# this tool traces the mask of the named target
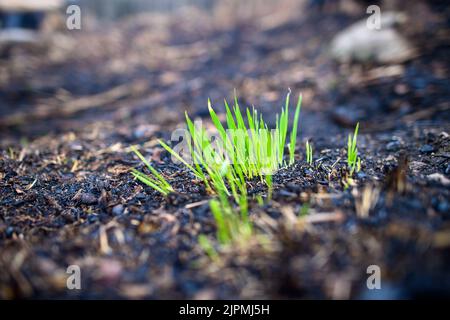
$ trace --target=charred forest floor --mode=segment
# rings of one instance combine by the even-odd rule
[[[54,39],[38,48],[14,49],[1,57],[0,112],[0,298],[226,298],[409,298],[450,296],[450,98],[448,29],[442,34],[427,34],[410,28],[409,32],[421,45],[421,54],[410,60],[390,67],[337,65],[327,56],[327,45],[336,32],[359,18],[341,14],[312,13],[307,17],[268,23],[271,19],[255,19],[235,24],[217,23],[214,17],[195,10],[181,13],[176,19],[144,15],[115,23],[111,28],[88,30]],[[173,164],[156,141],[160,137],[168,142],[172,130],[182,125],[185,109],[193,117],[208,119],[206,102],[209,96],[217,110],[222,110],[223,98],[231,99],[235,88],[242,106],[254,105],[273,121],[289,89],[304,96],[295,164],[275,174],[273,199],[260,207],[252,195],[267,195],[261,184],[249,182],[250,214],[256,228],[266,239],[224,249],[213,263],[198,244],[199,233],[215,238],[215,226],[204,187],[184,167]],[[166,198],[131,178],[130,167],[143,167],[128,148],[136,143],[168,179],[177,191]],[[346,138],[356,123],[360,122],[359,149],[363,167],[347,187],[345,183]],[[382,272],[382,291],[366,290],[367,266],[378,265]],[[66,290],[67,266],[80,265],[82,272],[82,290]],[[314,146],[314,165],[305,163],[304,142],[308,139]],[[307,215],[297,216],[307,203]]]

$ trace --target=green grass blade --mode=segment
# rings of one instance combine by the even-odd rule
[[[302,95],[300,95],[298,100],[294,117],[294,121],[290,139],[290,145],[289,149],[290,155],[290,160],[289,162],[291,166],[294,162],[295,148],[297,137],[298,125],[301,107],[302,101]]]
[[[172,189],[170,185],[162,175],[154,168],[150,165],[150,164],[145,158],[137,149],[135,146],[132,146],[131,149],[147,167],[151,172],[161,183],[161,184],[170,189]]]
[[[165,190],[164,190],[159,186],[158,185],[156,181],[146,176],[141,175],[136,173],[137,172],[132,172],[133,176],[140,181],[154,189],[159,192],[165,196],[167,196],[168,192]]]
[[[226,109],[226,116],[228,129],[234,130],[237,128],[236,125],[233,115],[228,104],[226,100],[224,100],[225,105]]]
[[[220,242],[224,244],[228,243],[230,241],[230,237],[228,232],[227,231],[226,225],[224,217],[224,208],[222,207],[220,202],[214,199],[210,201],[210,206],[211,212],[212,212],[216,222],[217,226],[217,234],[219,241]]]
[[[158,140],[158,141],[162,147],[178,160],[181,162],[197,176],[197,177],[202,178],[202,174],[201,174],[189,164],[179,155],[171,148],[161,140]]]

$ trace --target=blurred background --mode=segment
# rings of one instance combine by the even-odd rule
[[[305,113],[302,120],[306,134],[317,134],[317,126],[326,126],[331,133],[362,121],[366,130],[391,130],[412,121],[448,124],[449,104],[449,6],[441,1],[423,0],[411,2],[400,1],[326,0],[258,0],[244,1],[228,0],[94,0],[67,1],[1,0],[0,5],[0,131],[3,145],[47,135],[57,135],[63,132],[100,132],[113,139],[144,138],[162,126],[166,131],[180,123],[185,109],[199,117],[204,116],[208,96],[221,108],[223,98],[231,98],[235,89],[244,104],[257,106],[271,117],[280,106],[289,88],[295,93],[303,92]],[[66,9],[72,3],[81,7],[81,30],[68,30]],[[381,11],[381,30],[372,30],[365,24],[370,15],[366,13],[368,5],[378,5]]]

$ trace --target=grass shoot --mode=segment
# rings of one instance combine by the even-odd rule
[[[353,135],[349,134],[348,138],[347,149],[347,164],[351,171],[351,173],[353,173],[355,169],[360,170],[361,164],[361,160],[359,156],[358,157],[357,140],[359,128],[359,123],[357,123]]]
[[[132,170],[132,175],[138,180],[154,189],[159,192],[165,196],[174,191],[172,187],[158,171],[150,165],[150,164],[145,158],[138,150],[135,146],[132,146],[131,149],[146,166],[154,176],[154,178],[139,171],[134,168]]]
[[[217,238],[220,244],[226,245],[236,241],[244,241],[252,235],[253,227],[248,216],[248,212],[247,195],[241,195],[241,200],[239,204],[239,212],[234,209],[227,196],[223,195],[219,195],[219,200],[215,199],[210,201],[210,208],[216,222],[217,230]]]
[[[300,95],[298,100],[294,117],[293,127],[291,133],[289,149],[290,160],[289,163],[291,166],[294,162],[294,158],[296,142],[297,137],[298,125],[301,107],[302,99],[302,95]]]
[[[208,107],[211,119],[217,132],[214,140],[209,136],[204,128],[195,124],[186,113],[186,122],[188,129],[186,137],[191,163],[184,159],[165,143],[160,141],[161,145],[173,156],[182,163],[204,182],[207,188],[214,194],[223,191],[228,195],[233,195],[233,188],[240,189],[246,180],[258,177],[267,184],[271,184],[267,178],[286,163],[284,159],[284,152],[287,136],[289,113],[289,101],[290,93],[288,93],[285,105],[277,119],[275,129],[270,130],[263,117],[257,110],[247,108],[245,113],[241,112],[237,98],[235,97],[232,109],[225,99],[226,117],[226,128],[221,122],[208,100]],[[301,96],[299,96],[294,118],[294,123],[290,139],[290,163],[293,163],[301,104]]]
[[[312,165],[313,161],[313,152],[312,145],[308,142],[310,141],[306,141],[306,162],[310,165]]]
[[[290,90],[280,115],[277,115],[275,129],[270,129],[260,113],[254,108],[247,108],[242,113],[236,95],[232,108],[225,99],[225,107],[226,125],[223,125],[208,99],[208,108],[211,120],[216,130],[215,134],[209,135],[203,127],[194,122],[185,113],[187,128],[184,139],[187,145],[188,157],[183,157],[163,141],[159,141],[162,147],[166,150],[177,160],[183,164],[199,179],[204,183],[207,190],[216,197],[210,201],[210,208],[217,225],[217,240],[223,245],[246,239],[252,234],[253,228],[248,215],[247,181],[257,177],[268,186],[268,197],[270,201],[273,189],[272,176],[279,168],[286,165],[284,150],[286,146],[288,131]],[[136,148],[132,146],[132,151],[142,160],[153,176],[148,176],[134,169],[131,171],[135,178],[148,185],[164,195],[174,191],[162,175],[155,170]],[[302,98],[300,94],[294,116],[294,122],[289,141],[289,164],[293,164]],[[203,248],[212,254],[211,248],[202,237]],[[238,209],[229,201],[232,197]]]

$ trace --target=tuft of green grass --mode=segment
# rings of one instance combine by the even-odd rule
[[[170,184],[166,180],[156,169],[152,167],[148,161],[145,158],[138,150],[134,145],[130,148],[147,167],[150,171],[152,173],[153,177],[145,174],[141,172],[134,168],[131,169],[132,175],[138,180],[154,189],[159,192],[165,196],[174,191]]]
[[[210,137],[204,128],[194,123],[185,112],[187,131],[185,135],[189,153],[189,160],[182,157],[173,149],[163,141],[158,140],[162,147],[166,150],[176,159],[182,163],[199,179],[203,182],[207,190],[216,197],[210,201],[210,208],[217,226],[217,238],[220,244],[229,244],[236,241],[242,241],[252,234],[253,228],[248,215],[247,181],[258,178],[268,186],[268,199],[271,199],[273,187],[272,175],[286,163],[284,154],[288,133],[290,89],[280,114],[276,116],[276,124],[274,129],[270,129],[260,113],[254,108],[247,108],[242,113],[236,94],[232,108],[225,99],[225,108],[226,124],[223,125],[208,99],[208,108],[211,120],[217,132],[217,136]],[[146,165],[154,177],[148,176],[134,169],[132,171],[133,175],[139,180],[165,195],[173,191],[170,185],[148,162],[134,146],[133,151]],[[289,163],[293,164],[302,97],[300,94],[296,107],[293,126],[290,136],[289,147]],[[199,239],[207,250],[211,249],[204,240]],[[230,198],[234,200],[234,205],[230,202]]]
[[[347,147],[347,164],[350,169],[352,174],[356,168],[358,172],[359,171],[361,166],[361,160],[359,156],[358,157],[357,140],[359,128],[359,123],[357,123],[353,135],[349,134],[348,138]]]
[[[306,141],[306,162],[310,165],[312,165],[313,161],[313,152],[312,145],[308,142],[310,141]]]
[[[208,189],[214,193],[218,191],[223,191],[229,195],[231,194],[226,182],[225,174],[231,167],[232,176],[236,177],[238,183],[243,183],[244,180],[258,177],[267,183],[265,176],[271,175],[281,167],[285,165],[284,158],[284,151],[287,137],[290,91],[287,96],[285,105],[279,117],[277,114],[276,128],[271,130],[257,110],[247,108],[242,113],[236,96],[232,109],[225,99],[226,121],[226,127],[221,122],[208,99],[208,108],[212,122],[218,134],[218,139],[212,140],[207,134],[205,129],[194,124],[186,112],[186,122],[188,129],[187,139],[190,153],[193,164],[189,163],[178,155],[173,149],[163,142],[159,141],[162,146],[178,160],[184,164],[199,178],[203,181]],[[294,156],[301,105],[301,95],[297,104],[290,141],[290,163],[294,161]]]
[[[219,200],[215,199],[210,201],[210,208],[215,220],[217,228],[217,238],[220,244],[225,245],[238,241],[244,243],[252,235],[253,227],[249,219],[248,213],[247,194],[240,195],[239,210],[235,210],[232,205],[224,194],[219,195]]]

